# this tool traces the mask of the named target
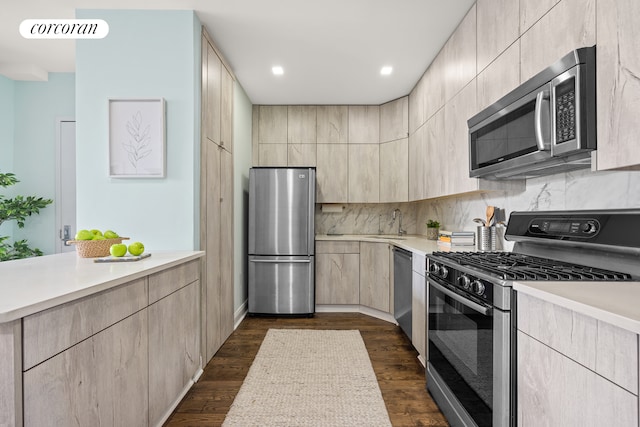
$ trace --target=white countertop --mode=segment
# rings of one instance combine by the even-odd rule
[[[569,309],[636,333],[640,334],[640,282],[513,282],[514,290],[528,294],[532,296]]]
[[[203,251],[166,251],[164,252],[153,252],[150,257],[134,262],[104,263],[96,263],[90,258],[81,258],[74,252],[4,262],[0,262],[0,323],[9,322],[46,309],[93,294],[203,256]]]
[[[437,241],[425,239],[426,237],[419,235],[405,235],[401,236],[395,235],[343,235],[315,235],[316,241],[364,241],[382,243],[389,243],[401,248],[422,256],[437,251],[476,251],[476,246],[449,246],[437,244]]]

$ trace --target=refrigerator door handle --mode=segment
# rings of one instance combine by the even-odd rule
[[[252,259],[254,260],[249,260],[250,262],[259,263],[288,263],[286,264],[295,263],[310,263],[311,261],[310,259],[302,260],[260,260]]]

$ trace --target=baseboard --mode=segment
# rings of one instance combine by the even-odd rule
[[[248,300],[245,300],[237,310],[235,311],[234,316],[234,330],[236,330],[242,321],[246,316],[248,312]]]
[[[423,356],[419,354],[417,358],[418,358],[419,362],[423,365],[422,366],[426,368],[426,362]]]
[[[172,414],[175,409],[176,409],[192,386],[194,385],[203,373],[202,368],[199,368],[197,372],[195,373],[194,378],[187,383],[184,388],[162,417],[156,425],[158,427],[162,427]]]
[[[316,305],[315,311],[319,313],[325,312],[344,313],[360,313],[383,320],[397,325],[396,321],[392,314],[383,312],[372,308],[360,305]]]

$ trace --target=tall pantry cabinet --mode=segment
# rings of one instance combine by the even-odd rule
[[[209,361],[232,332],[234,323],[233,302],[233,156],[233,88],[234,76],[203,27],[202,40],[202,103],[200,173],[200,248],[206,252],[202,269],[201,309],[202,315],[201,349],[204,365]]]

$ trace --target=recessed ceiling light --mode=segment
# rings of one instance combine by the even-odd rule
[[[283,68],[280,66],[273,66],[272,69],[273,74],[276,75],[282,75],[284,72]]]
[[[392,73],[393,69],[391,66],[383,66],[380,72],[381,75],[389,75]]]

